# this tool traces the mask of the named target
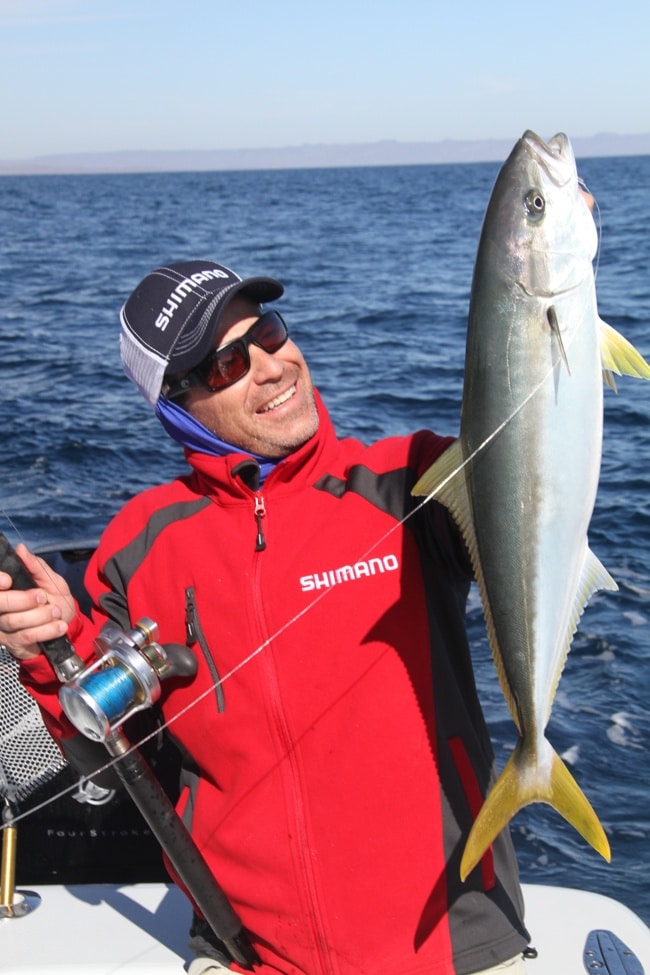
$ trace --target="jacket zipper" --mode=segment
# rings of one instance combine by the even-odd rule
[[[268,647],[261,659],[267,674],[267,694],[274,725],[290,768],[291,786],[293,794],[291,801],[295,828],[299,835],[303,848],[309,850],[304,799],[302,792],[301,777],[297,759],[294,752],[295,746],[284,713],[275,664],[273,660],[272,647]],[[303,888],[303,896],[308,898],[307,910],[315,944],[315,950],[320,963],[319,971],[325,975],[334,975],[335,967],[331,962],[314,868],[307,853],[306,859],[302,858],[299,866]],[[258,559],[253,570],[253,606],[260,642],[266,641],[269,629],[266,623],[261,582],[262,559]],[[256,510],[259,519],[266,513],[262,496],[256,495]],[[258,498],[262,509],[258,513]],[[256,546],[256,551],[262,550]]]
[[[256,540],[255,551],[263,551],[266,547],[266,541],[263,530],[262,521],[266,513],[265,501],[263,495],[258,492],[255,495],[255,508],[254,510],[257,521],[257,536]]]
[[[208,665],[214,682],[218,713],[223,713],[225,709],[225,702],[223,688],[216,664],[209,649],[201,624],[196,603],[194,587],[187,587],[185,591],[186,599],[186,635],[187,645],[191,647],[198,642]]]

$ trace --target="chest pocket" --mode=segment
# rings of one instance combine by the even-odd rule
[[[225,709],[225,701],[223,688],[216,663],[211,653],[202,628],[196,603],[194,587],[187,587],[185,591],[186,601],[185,605],[186,613],[186,640],[189,647],[198,644],[207,663],[215,686],[215,693],[218,713],[223,713]]]

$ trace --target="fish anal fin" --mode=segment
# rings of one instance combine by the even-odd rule
[[[548,696],[548,709],[544,720],[549,721],[551,708],[571,643],[578,626],[580,618],[590,598],[594,592],[601,590],[618,591],[618,585],[591,549],[587,548],[580,576],[568,617],[567,624],[563,639],[558,644],[558,650],[557,665],[554,669],[552,681]]]
[[[568,654],[570,644],[578,625],[579,620],[590,598],[598,590],[618,591],[619,586],[591,549],[587,547],[581,573],[575,593],[572,609],[569,617],[567,630],[564,642],[564,649]]]
[[[588,547],[579,584],[575,598],[585,604],[593,592],[600,590],[618,591],[618,586],[616,582],[594,553]]]
[[[478,864],[489,847],[515,814],[527,805],[537,802],[544,802],[550,805],[572,825],[594,849],[608,861],[611,857],[609,842],[597,816],[588,800],[564,763],[545,738],[542,761],[537,761],[532,750],[520,739],[501,774],[489,793],[472,827],[461,859],[460,876],[463,881]]]
[[[650,379],[650,365],[631,343],[613,328],[601,320],[600,325],[600,338],[601,362],[603,370],[632,376],[637,378]]]

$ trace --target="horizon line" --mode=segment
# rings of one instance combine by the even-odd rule
[[[435,141],[404,141],[389,139],[357,143],[305,143],[291,146],[225,149],[138,149],[98,150],[44,154],[21,159],[0,159],[0,175],[69,175],[125,173],[357,167],[361,166],[458,164],[503,161],[517,140],[495,137],[483,139],[443,139]],[[577,157],[650,155],[650,133],[627,134],[600,133],[570,139]]]

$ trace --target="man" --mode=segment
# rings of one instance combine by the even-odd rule
[[[73,755],[76,737],[58,707],[56,680],[36,644],[66,633],[85,660],[93,656],[93,639],[107,618],[128,629],[143,615],[157,620],[161,642],[187,643],[195,651],[199,669],[193,681],[172,680],[163,690],[162,710],[185,761],[179,808],[210,868],[234,905],[262,960],[259,972],[292,975],[385,973],[447,975],[522,969],[521,954],[528,941],[511,839],[503,834],[463,885],[458,868],[467,835],[494,773],[492,750],[475,691],[463,617],[471,570],[459,534],[439,504],[416,505],[410,488],[450,442],[427,431],[366,446],[353,439],[338,440],[302,356],[278,311],[259,308],[284,292],[271,278],[242,279],[220,264],[192,260],[159,268],[143,280],[122,309],[121,361],[172,437],[183,444],[192,473],[134,497],[108,526],[85,579],[95,607],[92,624],[78,612],[64,583],[21,546],[20,552],[37,586],[28,592],[9,592],[10,579],[0,573],[0,638],[21,661],[22,679],[40,703],[51,731]]]

